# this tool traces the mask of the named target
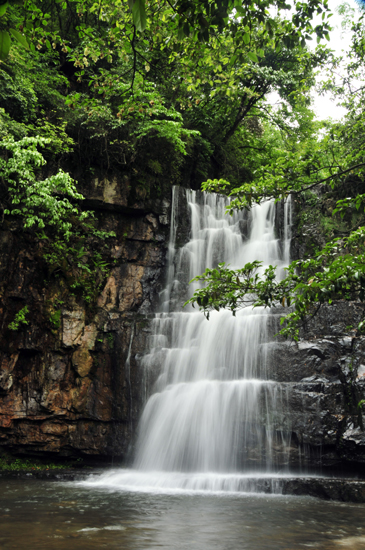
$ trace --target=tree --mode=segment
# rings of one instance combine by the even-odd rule
[[[10,50],[12,38],[18,43],[27,49],[29,48],[28,43],[23,33],[15,28],[18,22],[16,17],[14,17],[14,12],[12,8],[17,4],[19,4],[19,0],[8,0],[5,2],[1,2],[0,5],[0,61],[4,61],[8,56]]]
[[[58,63],[68,78],[70,90],[65,104],[74,112],[67,116],[70,136],[81,136],[88,127],[88,144],[98,150],[102,149],[104,166],[110,167],[111,159],[124,158],[127,150],[144,147],[144,137],[160,135],[184,156],[189,142],[198,185],[205,177],[222,175],[222,160],[226,155],[226,145],[248,117],[257,117],[259,108],[262,116],[268,116],[264,97],[275,88],[287,102],[293,103],[295,89],[298,97],[307,92],[313,83],[313,70],[323,62],[327,54],[324,49],[313,55],[305,49],[305,41],[315,35],[318,39],[328,35],[328,7],[325,0],[313,0],[305,3],[297,2],[292,18],[279,17],[291,7],[281,0],[187,2],[150,2],[147,8],[143,1],[93,3],[89,0],[80,0],[70,3],[51,0],[34,2],[27,0],[23,6],[12,5],[9,9],[18,29],[26,34],[33,56],[45,56],[53,66]],[[315,13],[322,13],[323,22],[313,29],[311,22]],[[126,143],[125,150],[121,151],[120,142]],[[79,142],[79,151],[84,144]]]
[[[68,278],[71,291],[80,289],[86,302],[94,301],[109,270],[109,264],[103,258],[98,250],[90,256],[86,249],[88,241],[93,238],[102,242],[111,237],[116,236],[114,232],[99,231],[94,222],[94,213],[80,208],[78,202],[85,198],[77,191],[75,183],[69,175],[61,170],[57,173],[44,179],[39,178],[42,167],[47,163],[37,148],[49,144],[50,139],[26,137],[18,141],[11,138],[0,140],[0,149],[7,152],[0,160],[0,177],[1,187],[7,187],[5,201],[10,208],[3,208],[3,217],[8,216],[21,218],[23,230],[33,230],[36,242],[48,267],[50,273],[61,273]]]
[[[37,149],[42,142],[42,155],[56,174],[61,167],[66,173],[81,163],[93,175],[97,170],[104,174],[121,167],[132,173],[132,187],[137,196],[146,198],[151,191],[160,196],[164,191],[157,180],[169,172],[169,185],[182,179],[183,166],[189,167],[190,184],[197,186],[208,177],[229,179],[234,189],[244,181],[250,186],[275,163],[282,164],[282,153],[288,145],[295,157],[295,143],[299,136],[311,136],[309,92],[314,83],[314,70],[328,59],[328,51],[322,46],[314,53],[306,49],[306,42],[314,35],[318,40],[328,36],[330,14],[326,0],[296,1],[293,13],[285,17],[290,7],[284,0],[229,0],[200,2],[193,0],[146,2],[142,0],[96,2],[89,0],[66,2],[53,0],[25,1],[23,5],[13,2],[0,9],[0,30],[4,37],[11,27],[26,38],[29,50],[21,50],[19,45],[7,43],[0,65],[1,95],[0,127],[6,138],[1,153],[6,162],[14,158],[15,150],[5,146],[12,140],[24,152],[24,140],[33,139]],[[22,218],[28,206],[24,195],[20,196],[18,209],[11,208],[11,197],[5,193],[4,210]],[[279,112],[271,110],[266,97],[274,89],[281,95],[282,107]],[[313,28],[312,19],[315,14],[322,14],[322,23]],[[47,180],[41,172],[34,173],[30,175],[46,185]],[[60,236],[49,230],[54,243],[61,242]],[[38,203],[33,215],[40,217],[42,209]],[[47,187],[55,199],[58,190]],[[158,153],[149,153],[157,142]]]
[[[248,305],[274,307],[278,305],[292,306],[292,310],[282,318],[282,335],[298,339],[299,328],[308,317],[314,314],[323,303],[331,304],[334,299],[359,299],[363,301],[365,297],[365,229],[364,224],[365,192],[364,107],[364,89],[362,85],[365,54],[365,38],[364,14],[352,28],[353,38],[347,74],[339,87],[334,87],[333,80],[325,83],[325,89],[331,88],[349,110],[343,121],[336,123],[326,122],[317,126],[317,134],[308,135],[304,142],[299,143],[289,138],[281,152],[274,157],[269,165],[261,165],[256,171],[254,180],[233,188],[226,180],[209,180],[202,186],[205,190],[228,193],[232,198],[229,210],[248,208],[253,204],[271,198],[278,200],[285,199],[289,194],[299,197],[316,190],[322,190],[322,212],[329,195],[335,202],[332,215],[343,221],[341,236],[329,239],[327,243],[307,257],[292,262],[283,281],[278,281],[275,276],[275,268],[270,265],[261,279],[257,274],[258,262],[248,264],[239,270],[233,271],[223,264],[212,270],[208,269],[195,279],[205,283],[205,287],[196,291],[190,302],[197,304],[208,318],[211,309],[230,308],[234,314],[238,308]],[[357,326],[360,331],[365,329],[365,318]],[[339,61],[334,60],[332,70],[337,69]],[[318,195],[312,195],[320,203]]]

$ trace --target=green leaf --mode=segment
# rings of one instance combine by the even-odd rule
[[[7,57],[9,53],[11,42],[10,36],[8,32],[4,30],[0,31],[0,60],[4,61]]]
[[[8,6],[8,2],[7,2],[4,4],[0,5],[0,17],[2,17],[6,12],[6,10]]]
[[[146,28],[147,21],[146,17],[145,4],[145,0],[134,0],[132,7],[132,12],[134,25],[136,26],[137,31],[144,31]]]
[[[243,36],[243,40],[245,44],[248,44],[250,41],[250,34],[246,33]]]
[[[14,29],[10,29],[10,32],[14,37],[25,49],[29,49],[29,46],[26,39],[24,35],[21,34],[21,33]]]
[[[255,52],[248,52],[247,55],[251,61],[256,62],[258,62],[258,58]]]

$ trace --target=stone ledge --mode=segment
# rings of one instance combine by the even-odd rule
[[[291,478],[267,477],[253,476],[252,479],[246,480],[245,487],[241,488],[245,491],[262,494],[273,494],[293,496],[309,496],[325,500],[335,500],[343,502],[365,503],[365,480],[357,480],[337,478],[328,478],[296,477]],[[3,471],[0,472],[0,479],[38,480],[53,481],[83,481],[91,475],[100,475],[106,472],[106,468],[89,468],[85,469],[55,470]]]
[[[365,503],[365,480],[360,480],[317,478],[295,478],[293,479],[284,480],[282,490],[282,495],[311,496],[326,500],[337,500],[343,502]]]

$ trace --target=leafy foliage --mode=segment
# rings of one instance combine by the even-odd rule
[[[299,143],[289,135],[271,157],[267,163],[261,163],[253,173],[251,179],[236,187],[224,179],[209,180],[202,185],[205,190],[229,194],[232,198],[228,211],[250,208],[252,204],[270,199],[283,200],[289,195],[300,197],[311,191],[324,212],[328,201],[335,205],[331,208],[335,226],[340,227],[341,218],[346,222],[341,237],[332,238],[321,248],[312,252],[310,256],[291,263],[283,280],[276,280],[275,269],[272,265],[260,277],[257,272],[260,263],[248,264],[239,270],[232,271],[222,263],[216,269],[207,271],[195,279],[203,282],[206,286],[198,290],[189,302],[198,304],[208,318],[211,309],[229,308],[234,313],[237,309],[246,305],[276,307],[290,306],[291,310],[282,319],[283,329],[279,332],[284,336],[298,339],[299,329],[309,316],[314,314],[323,303],[331,304],[335,299],[354,300],[365,300],[365,269],[364,242],[365,232],[363,212],[365,207],[365,195],[363,191],[365,176],[363,86],[355,87],[352,75],[358,80],[363,71],[365,55],[364,41],[365,31],[363,17],[352,26],[353,40],[350,56],[351,62],[347,74],[338,87],[328,81],[324,83],[324,89],[331,89],[349,110],[343,121],[336,123],[330,121],[312,124],[312,131],[303,136]],[[360,331],[365,329],[365,318],[356,327]],[[332,70],[337,68],[339,61],[334,60]]]
[[[292,7],[283,0],[206,0],[151,1],[136,0],[96,3],[90,0],[59,1],[55,0],[27,0],[22,4],[12,1],[0,5],[0,101],[1,154],[0,158],[5,222],[11,216],[21,219],[25,230],[36,240],[41,257],[46,261],[50,276],[63,276],[72,292],[81,292],[85,300],[93,302],[109,269],[109,264],[102,244],[111,234],[100,232],[92,212],[82,211],[82,197],[78,185],[70,175],[77,173],[88,182],[94,176],[119,170],[129,182],[131,200],[163,195],[172,184],[184,181],[196,188],[205,180],[204,189],[232,194],[231,208],[245,208],[268,197],[281,198],[315,188],[324,183],[336,187],[350,172],[362,177],[363,161],[360,152],[354,160],[346,143],[355,143],[349,128],[356,128],[356,144],[361,147],[362,118],[359,104],[351,110],[354,117],[347,129],[342,125],[329,125],[324,128],[314,122],[310,106],[310,93],[315,83],[315,71],[331,59],[331,53],[322,45],[311,51],[306,46],[308,40],[328,38],[330,11],[326,0],[296,1]],[[268,272],[262,288],[252,265],[231,279],[223,265],[214,276],[221,297],[235,279],[237,286],[229,298],[239,300],[239,292],[260,289],[262,303],[269,306],[283,289],[293,301],[298,283],[294,273],[288,288],[275,287],[274,271]],[[358,27],[353,69],[361,70],[357,57],[361,51],[362,30]],[[280,96],[280,106],[274,109],[267,99],[273,90]],[[203,307],[213,304],[201,288]],[[314,15],[321,15],[321,23],[313,27]],[[96,241],[99,246],[93,254],[89,249]],[[216,307],[230,306],[229,300]],[[15,42],[9,43],[11,29]],[[353,206],[342,202],[340,208]],[[50,321],[57,326],[56,317]]]
[[[29,48],[28,43],[24,35],[15,28],[14,27],[14,17],[11,9],[14,4],[19,4],[19,0],[8,0],[0,4],[0,61],[4,61],[8,56],[11,46],[12,38],[27,49]]]
[[[197,291],[187,303],[197,303],[208,319],[211,310],[229,309],[234,313],[242,307],[286,307],[294,306],[294,310],[284,316],[281,320],[282,328],[279,334],[297,340],[300,327],[309,315],[313,315],[323,303],[331,304],[334,300],[343,298],[349,300],[358,297],[365,300],[365,269],[364,246],[365,228],[361,227],[345,239],[336,239],[328,244],[311,258],[298,260],[291,263],[286,277],[281,281],[276,279],[276,268],[270,265],[261,276],[257,271],[262,262],[248,263],[240,270],[231,270],[224,264],[219,264],[217,269],[207,269],[204,274],[196,277],[193,281],[201,281],[207,285]],[[365,321],[361,321],[358,328],[363,329]]]
[[[4,209],[4,215],[17,215],[22,217],[24,221],[24,228],[29,228],[34,226],[38,229],[43,229],[47,226],[54,226],[59,236],[68,241],[72,233],[73,223],[70,218],[75,215],[79,223],[90,217],[90,212],[80,212],[78,208],[71,203],[69,199],[82,200],[83,196],[77,191],[72,178],[61,170],[56,174],[43,180],[37,180],[35,171],[45,165],[45,160],[41,153],[37,150],[37,146],[47,143],[46,138],[24,138],[16,143],[12,138],[0,141],[0,148],[4,149],[12,154],[7,158],[0,158],[0,175],[7,183],[12,209]]]
[[[26,319],[26,315],[30,312],[28,306],[24,306],[23,308],[19,310],[15,316],[14,320],[10,323],[9,322],[8,328],[13,331],[18,331],[21,325],[28,325],[29,323],[30,322]]]
[[[43,470],[66,469],[74,466],[74,463],[65,464],[61,463],[45,462],[41,460],[37,459],[29,459],[15,458],[3,452],[1,457],[0,455],[0,471],[26,471]]]
[[[5,150],[6,156],[0,159],[0,176],[7,187],[9,208],[3,210],[4,216],[13,216],[22,218],[24,230],[35,230],[42,251],[42,255],[48,264],[50,273],[62,271],[69,280],[69,287],[74,290],[80,289],[85,300],[89,302],[94,300],[109,270],[109,263],[102,260],[100,253],[95,252],[90,258],[85,249],[87,238],[95,237],[101,241],[116,235],[112,232],[98,231],[93,222],[94,214],[90,211],[82,211],[76,202],[85,198],[77,190],[71,177],[61,170],[56,174],[44,179],[39,179],[40,169],[47,163],[37,148],[50,142],[45,139],[26,137],[17,142],[11,138],[0,141],[0,149]],[[24,322],[15,320],[15,323]]]

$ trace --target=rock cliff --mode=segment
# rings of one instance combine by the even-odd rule
[[[90,307],[71,295],[66,301],[56,284],[47,284],[37,252],[29,236],[11,225],[0,230],[1,322],[0,351],[0,447],[17,454],[33,454],[57,457],[126,458],[133,441],[137,423],[148,389],[141,359],[148,346],[151,319],[164,283],[169,232],[171,197],[147,201],[130,199],[128,181],[115,179],[95,180],[87,194],[87,206],[95,209],[103,229],[115,231],[116,237],[110,249],[113,266],[95,305]],[[286,412],[291,418],[290,466],[319,470],[323,468],[360,470],[365,460],[365,437],[360,400],[365,398],[365,339],[352,329],[364,313],[365,305],[359,302],[338,302],[330,306],[322,306],[317,315],[302,330],[299,343],[275,340],[264,345],[271,347],[267,366],[269,377],[281,383],[286,395]],[[31,322],[14,332],[7,327],[24,304],[29,306]],[[188,239],[186,203],[181,199],[182,210],[178,219],[177,244],[182,246]],[[271,335],[277,333],[281,310],[271,316]],[[280,236],[282,209],[279,204],[277,231]],[[298,255],[298,240],[294,233],[293,252]],[[279,442],[276,448],[278,464],[282,450]]]
[[[47,281],[34,243],[28,234],[17,230],[16,224],[0,228],[1,327],[0,348],[0,447],[13,453],[79,457],[86,456],[104,458],[126,456],[142,404],[144,392],[141,370],[138,365],[138,357],[144,351],[149,332],[149,318],[156,304],[163,280],[168,234],[170,199],[130,202],[128,181],[115,179],[94,181],[87,195],[87,206],[95,209],[102,227],[117,233],[110,251],[112,268],[96,304],[91,307],[75,297],[65,294],[57,284]],[[22,324],[16,332],[7,328],[17,313],[26,304],[29,310],[29,325]]]
[[[302,329],[298,343],[277,340],[269,344],[270,348],[268,372],[270,378],[282,383],[286,399],[285,409],[290,418],[292,432],[290,446],[290,462],[293,467],[318,471],[327,469],[352,472],[361,472],[365,457],[365,433],[363,429],[362,407],[357,405],[365,396],[365,338],[356,334],[350,327],[360,321],[364,313],[365,305],[359,302],[338,302],[331,305],[323,305],[315,317]],[[272,319],[272,332],[278,329],[279,312]],[[279,463],[282,450],[278,444],[277,450]]]

